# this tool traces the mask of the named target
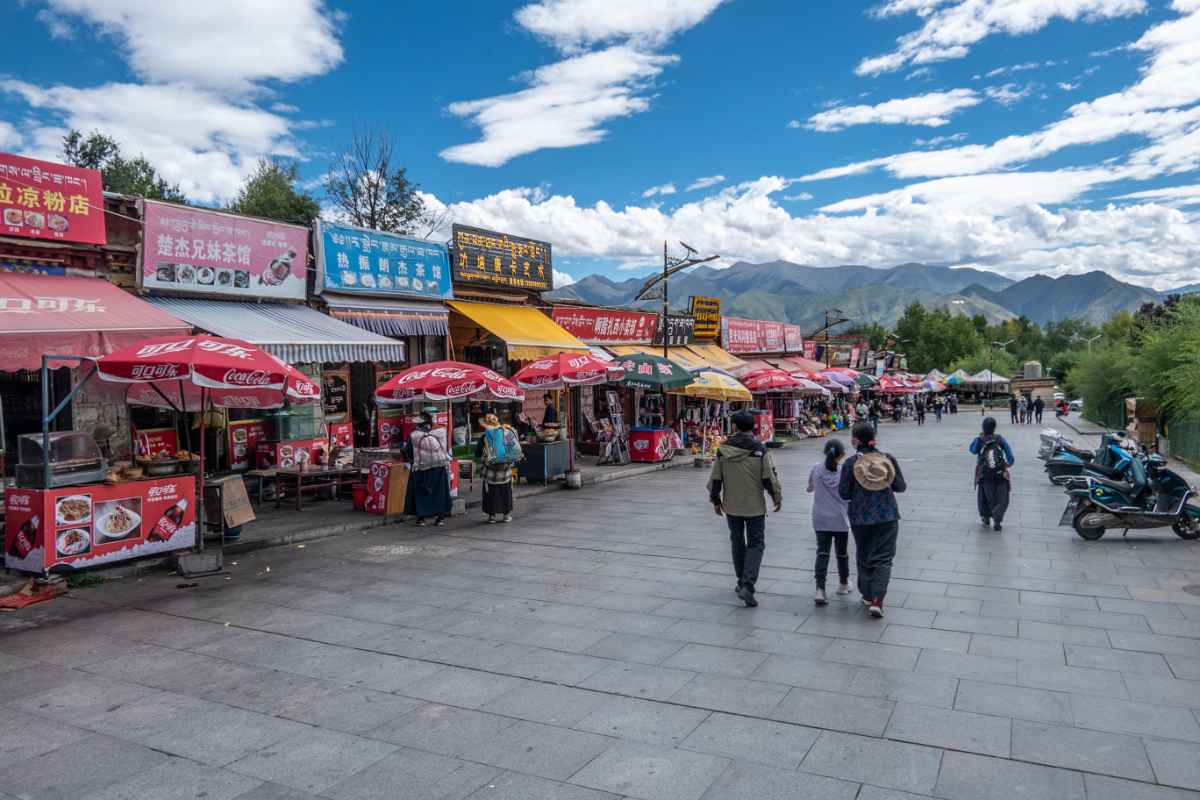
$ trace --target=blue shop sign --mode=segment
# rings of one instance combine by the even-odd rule
[[[447,248],[443,244],[345,225],[317,222],[317,286],[322,290],[351,294],[418,297],[436,300],[453,299],[452,280]]]

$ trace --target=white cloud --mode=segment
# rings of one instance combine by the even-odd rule
[[[586,47],[611,42],[625,40],[645,48],[660,48],[675,34],[699,24],[726,0],[656,0],[650,3],[643,0],[540,0],[517,9],[513,17],[520,26],[551,43],[563,52],[577,52]]]
[[[679,57],[655,53],[675,34],[693,27],[713,12],[725,0],[539,0],[519,8],[513,16],[520,26],[544,39],[570,57],[520,76],[530,87],[515,93],[449,104],[448,112],[468,119],[483,132],[480,141],[445,148],[439,155],[446,160],[484,166],[501,166],[516,157],[547,148],[563,148],[595,143],[605,137],[604,123],[648,110],[651,105],[647,92],[653,80]],[[588,46],[615,43],[604,49],[588,51]]]
[[[14,150],[20,147],[23,141],[23,137],[14,125],[8,122],[0,120],[0,150]]]
[[[93,24],[116,40],[119,50],[127,55],[132,68],[141,78],[156,82],[180,82],[203,86],[244,89],[261,80],[293,81],[325,73],[340,63],[344,55],[336,34],[336,17],[325,8],[324,0],[208,0],[186,3],[157,0],[43,0],[58,24],[65,24],[68,16]]]
[[[1022,87],[1014,83],[1009,83],[1001,86],[986,87],[985,93],[988,98],[1006,106],[1010,106],[1032,94],[1033,86],[1029,85]]]
[[[874,75],[898,70],[909,64],[917,65],[965,57],[972,46],[992,34],[1020,35],[1035,32],[1056,19],[1090,21],[1124,16],[1142,12],[1146,7],[1146,0],[956,0],[939,2],[935,0],[890,0],[875,12],[883,17],[915,12],[926,21],[921,28],[900,37],[895,50],[884,55],[862,60],[855,71],[861,75]]]
[[[35,155],[53,160],[60,158],[62,132],[68,127],[84,131],[100,130],[115,138],[129,155],[144,155],[169,182],[178,182],[190,198],[206,203],[233,196],[259,157],[270,155],[298,156],[286,119],[251,105],[232,102],[210,91],[176,85],[107,84],[92,88],[57,86],[46,88],[11,80],[0,82],[0,92],[17,96],[42,115],[27,147]]]
[[[1051,172],[1021,172],[984,174],[943,178],[911,185],[892,191],[844,200],[821,207],[822,211],[833,213],[860,211],[884,206],[920,202],[935,206],[966,207],[994,212],[1006,211],[1016,207],[1038,204],[1060,204],[1072,201],[1095,185],[1116,180],[1118,176],[1111,171],[1096,169],[1092,170],[1062,170]]]
[[[656,196],[662,196],[675,194],[677,190],[676,186],[672,183],[667,183],[660,185],[651,187],[642,192],[642,198],[650,198]]]
[[[35,16],[38,21],[45,25],[52,38],[58,40],[69,40],[73,38],[74,34],[74,30],[70,24],[60,15],[48,9],[41,9]]]
[[[903,124],[936,127],[947,124],[950,117],[959,111],[979,104],[982,99],[971,89],[955,89],[944,92],[936,92],[888,101],[875,105],[840,106],[816,114],[809,118],[806,127],[823,132],[835,132],[854,125],[873,124]]]
[[[573,284],[577,281],[572,275],[553,268],[553,276],[554,286],[557,288],[562,288]]]
[[[795,193],[797,194],[785,195],[783,196],[783,200],[791,202],[808,201],[814,199],[814,197],[811,193],[805,192]]]
[[[600,126],[607,121],[647,110],[650,101],[639,92],[668,65],[678,60],[675,56],[648,54],[623,46],[615,46],[604,50],[591,52],[541,67],[528,76],[530,87],[520,92],[472,101],[453,103],[447,108],[452,114],[469,119],[483,130],[481,141],[449,147],[439,154],[446,160],[485,166],[500,166],[513,158],[546,148],[562,148],[594,143],[604,138],[606,132]]]
[[[948,143],[963,141],[968,138],[968,134],[964,132],[961,132],[950,135],[942,136],[937,136],[926,139],[919,138],[914,140],[914,145],[924,147],[933,147]]]
[[[1149,54],[1138,81],[1124,90],[1072,106],[1063,118],[1032,133],[1011,135],[987,145],[968,145],[936,151],[912,151],[823,170],[800,178],[806,181],[832,179],[883,168],[898,178],[931,178],[990,172],[1028,163],[1074,146],[1095,144],[1131,134],[1149,140],[1149,145],[1131,154],[1127,163],[1134,170],[1128,177],[1139,179],[1200,168],[1200,44],[1200,0],[1175,0],[1172,7],[1183,16],[1154,25],[1129,48]]]
[[[686,187],[685,191],[692,191],[704,189],[719,185],[726,181],[725,175],[713,175],[699,178],[694,181]]]
[[[932,261],[979,265],[1018,278],[1039,272],[1055,275],[1101,269],[1145,285],[1147,278],[1159,289],[1200,279],[1194,257],[1200,245],[1200,217],[1162,205],[1148,203],[1090,211],[1011,202],[989,208],[974,202],[967,184],[922,190],[931,203],[914,196],[880,198],[880,204],[856,213],[819,213],[795,217],[773,200],[792,182],[783,177],[764,177],[667,210],[652,206],[615,207],[603,202],[581,207],[572,196],[552,195],[536,199],[533,190],[513,189],[449,206],[457,222],[553,240],[556,254],[605,258],[640,265],[655,259],[654,241],[683,239],[707,252],[720,252],[726,261],[784,259],[798,263],[829,265],[851,263],[885,266],[910,261]],[[1039,185],[1074,180],[1076,189],[1102,177],[1049,173],[1032,178]],[[1010,186],[1001,177],[978,183],[973,189],[1010,193],[1025,191],[1015,179]]]
[[[1073,91],[1079,88],[1081,84],[1077,82],[1062,81],[1064,82],[1058,82],[1057,85],[1060,90],[1068,92]]]
[[[1120,195],[1115,199],[1140,200],[1160,200],[1169,205],[1200,205],[1200,184],[1192,184],[1141,191]]]

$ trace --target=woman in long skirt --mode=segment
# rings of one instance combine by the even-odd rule
[[[448,466],[450,458],[445,446],[437,435],[432,433],[433,417],[427,412],[422,412],[420,422],[405,447],[406,457],[411,469],[404,513],[416,517],[416,525],[423,526],[427,517],[434,516],[436,526],[442,526],[446,517],[451,513],[452,501],[450,495]]]
[[[489,414],[481,421],[485,429],[476,446],[476,455],[483,463],[483,511],[489,524],[499,521],[506,523],[512,522],[513,507],[512,474],[513,464],[520,460],[521,453],[516,432],[513,428],[501,425],[495,414]]]

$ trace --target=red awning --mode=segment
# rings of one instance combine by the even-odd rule
[[[99,357],[144,339],[159,336],[191,333],[189,325],[103,279],[25,274],[0,273],[0,372],[40,368],[43,353]]]

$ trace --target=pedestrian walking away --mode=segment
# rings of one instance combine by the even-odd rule
[[[451,460],[441,436],[432,432],[433,418],[431,411],[427,408],[420,415],[418,424],[405,446],[405,457],[411,469],[404,513],[416,517],[416,525],[424,527],[426,518],[431,516],[435,518],[435,525],[443,526],[445,517],[450,516],[452,503],[450,494],[448,466]]]
[[[1005,438],[996,434],[996,420],[990,416],[983,420],[981,434],[972,441],[969,447],[970,452],[976,455],[975,478],[978,511],[984,528],[992,524],[995,531],[1001,531],[1004,517],[1009,504],[1011,485],[1011,468],[1015,461],[1012,449]]]
[[[836,555],[839,584],[836,594],[845,595],[851,592],[848,583],[849,575],[847,502],[839,495],[840,469],[845,453],[845,448],[839,439],[829,439],[824,446],[824,459],[811,467],[807,491],[814,495],[813,502],[812,520],[817,542],[817,555],[814,569],[816,585],[814,601],[819,607],[827,604],[826,581],[831,547]]]
[[[1011,419],[1011,423],[1015,424],[1018,422],[1019,402],[1017,398],[1014,396],[1010,398],[1009,404]]]
[[[765,445],[754,436],[755,416],[742,409],[731,417],[737,432],[719,447],[708,484],[709,497],[717,515],[726,517],[730,534],[732,558],[737,579],[736,594],[748,606],[757,606],[755,587],[765,548],[766,494],[772,499],[774,512],[780,512],[782,505],[782,489],[772,458]]]
[[[941,424],[944,410],[944,402],[941,397],[936,397],[933,402],[936,422]]]
[[[919,426],[924,425],[926,413],[926,404],[924,398],[918,397],[915,402],[914,408],[916,420]]]
[[[852,440],[857,452],[843,464],[839,482],[839,495],[848,502],[847,514],[856,546],[856,563],[858,588],[870,616],[877,618],[884,616],[883,605],[888,587],[898,540],[900,513],[895,495],[905,491],[907,486],[898,463],[892,455],[880,452],[876,447],[875,433],[869,426],[857,425],[852,430]]]
[[[1037,424],[1042,424],[1043,420],[1043,414],[1045,406],[1044,400],[1040,396],[1035,399],[1033,404],[1035,416],[1035,420]]]
[[[873,429],[877,431],[882,414],[882,409],[881,404],[878,398],[872,400],[870,411],[869,420]]]
[[[485,431],[476,444],[476,456],[483,464],[483,489],[482,508],[488,523],[502,522],[511,523],[513,507],[512,476],[514,465],[523,459],[523,454],[516,430],[509,426],[501,424],[496,414],[487,414],[482,422]]]

